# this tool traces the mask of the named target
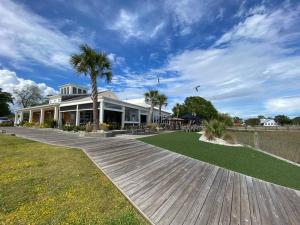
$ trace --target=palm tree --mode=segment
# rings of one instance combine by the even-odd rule
[[[177,102],[173,109],[173,112],[176,113],[176,117],[178,118],[179,116],[181,105],[178,103]]]
[[[85,44],[80,44],[80,54],[73,54],[71,57],[70,62],[76,73],[81,74],[83,73],[85,76],[89,75],[91,81],[92,89],[93,111],[93,130],[95,131],[99,129],[98,105],[97,77],[104,78],[108,82],[110,82],[112,77],[111,68],[111,64],[106,54],[102,52],[98,52],[94,50]]]
[[[167,106],[167,99],[168,99],[166,95],[162,94],[161,94],[157,96],[157,104],[159,107],[159,126],[161,122],[161,114],[162,106]]]
[[[150,108],[149,115],[147,119],[147,124],[151,124],[152,122],[153,111],[155,106],[157,105],[157,98],[159,94],[157,90],[150,90],[144,94],[145,98],[145,102],[149,104],[150,104]]]

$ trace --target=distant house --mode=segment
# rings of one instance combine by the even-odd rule
[[[278,126],[278,125],[274,119],[260,119],[260,125],[265,126]]]

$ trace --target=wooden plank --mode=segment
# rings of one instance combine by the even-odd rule
[[[184,181],[183,185],[178,188],[172,193],[171,198],[169,198],[162,204],[160,206],[150,218],[153,218],[154,223],[159,224],[170,224],[182,206],[191,194],[197,192],[199,188],[196,188],[201,185],[202,178],[204,174],[209,172],[209,166],[207,165],[202,165],[204,166],[199,165],[199,171],[198,171],[193,174],[185,181]]]
[[[213,204],[214,201],[218,190],[221,179],[224,173],[224,170],[220,168],[213,183],[207,196],[205,200],[205,202],[202,208],[195,224],[196,225],[200,225],[207,224],[207,223],[209,219],[211,210],[212,210]]]
[[[220,169],[216,167],[215,166],[212,172],[213,173],[210,173],[206,183],[203,187],[194,204],[194,206],[190,211],[188,215],[185,220],[183,225],[186,225],[195,224],[195,223],[202,208],[209,192],[213,183],[214,183],[217,174]]]
[[[272,224],[271,220],[271,216],[269,215],[269,211],[268,207],[266,203],[266,200],[262,194],[262,192],[259,186],[259,180],[255,179],[252,179],[253,186],[254,188],[254,192],[256,193],[258,205],[260,213],[261,223],[264,225],[270,225]]]
[[[230,223],[231,214],[232,196],[233,194],[234,172],[230,171],[228,173],[228,177],[226,185],[226,189],[221,212],[219,220],[219,224],[222,225],[229,225]]]
[[[250,211],[251,219],[252,224],[258,225],[262,225],[260,218],[259,206],[258,205],[256,193],[255,193],[251,177],[246,176],[247,190],[248,194],[249,206]]]
[[[240,212],[241,196],[240,179],[240,174],[236,173],[234,173],[234,182],[233,189],[232,202],[231,219],[230,224],[234,225],[242,223],[241,222]]]
[[[212,207],[212,208],[210,211],[209,219],[207,225],[217,225],[219,222],[221,214],[223,203],[225,198],[225,194],[227,183],[229,171],[224,170],[221,179],[218,190],[215,197]]]
[[[177,213],[171,222],[171,225],[182,224],[184,223],[185,219],[188,215],[191,209],[195,206],[194,204],[201,191],[205,185],[209,176],[209,174],[211,174],[214,168],[213,167],[213,166],[208,165],[204,165],[205,167],[205,171],[204,169],[202,175],[199,175],[200,179],[200,180],[194,189],[190,192],[188,197],[185,201],[184,203],[178,211]],[[167,217],[172,217],[167,215],[169,214],[166,214]],[[176,204],[178,204],[177,201]]]
[[[242,176],[240,177],[241,185],[241,211],[241,225],[251,225],[250,204],[249,206],[249,197],[247,189],[246,178],[246,176]]]
[[[166,207],[168,210],[168,204],[164,205],[164,204],[168,199],[169,198],[174,195],[174,199],[180,193],[176,192],[179,191],[182,187],[184,190],[185,185],[189,184],[195,177],[196,173],[200,169],[202,168],[196,163],[191,163],[192,167],[187,171],[182,170],[185,172],[179,178],[174,181],[176,182],[170,182],[164,186],[160,186],[159,191],[155,193],[149,198],[141,204],[141,208],[144,209],[148,216],[149,214],[150,218],[154,218],[152,216],[160,206]],[[164,209],[163,212],[165,211]]]

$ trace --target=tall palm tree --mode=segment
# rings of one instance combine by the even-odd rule
[[[150,108],[149,115],[147,119],[147,124],[151,124],[152,123],[153,111],[155,106],[157,106],[157,97],[159,94],[157,90],[150,90],[144,94],[145,98],[145,102],[149,104],[150,104]]]
[[[168,99],[166,95],[162,94],[161,94],[157,96],[157,104],[159,107],[159,126],[161,122],[161,111],[163,106],[167,106],[167,101]]]
[[[179,117],[180,109],[181,105],[178,103],[177,102],[173,109],[173,112],[176,113],[176,117],[178,118]]]
[[[111,64],[106,54],[102,52],[98,52],[94,50],[85,44],[80,44],[80,50],[79,54],[73,54],[71,57],[70,62],[77,74],[83,74],[90,77],[92,88],[93,112],[93,129],[94,131],[99,129],[98,104],[97,78],[98,77],[106,80],[106,82],[110,82],[112,77],[111,68]]]

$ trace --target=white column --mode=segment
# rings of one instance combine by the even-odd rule
[[[138,118],[139,126],[141,124],[140,117],[140,109],[138,109]]]
[[[20,116],[17,123],[19,124],[19,123],[23,121],[23,119],[24,115],[23,117],[24,114],[22,110],[20,113]]]
[[[122,106],[122,112],[121,125],[121,129],[124,129],[125,121],[125,106]]]
[[[77,104],[76,113],[76,126],[79,126],[80,124],[80,114],[79,107]]]
[[[14,125],[17,125],[18,121],[18,112],[16,110],[15,115]]]
[[[99,123],[102,124],[104,119],[104,102],[102,101],[100,101],[99,117]]]
[[[45,109],[41,108],[40,113],[40,125],[44,123],[44,110]]]
[[[32,123],[33,115],[33,113],[31,109],[29,112],[29,122]]]
[[[58,112],[58,127],[61,128],[62,126],[62,113],[60,112]]]
[[[54,119],[53,117],[54,121],[58,121],[59,113],[58,108],[56,105],[54,108]]]

